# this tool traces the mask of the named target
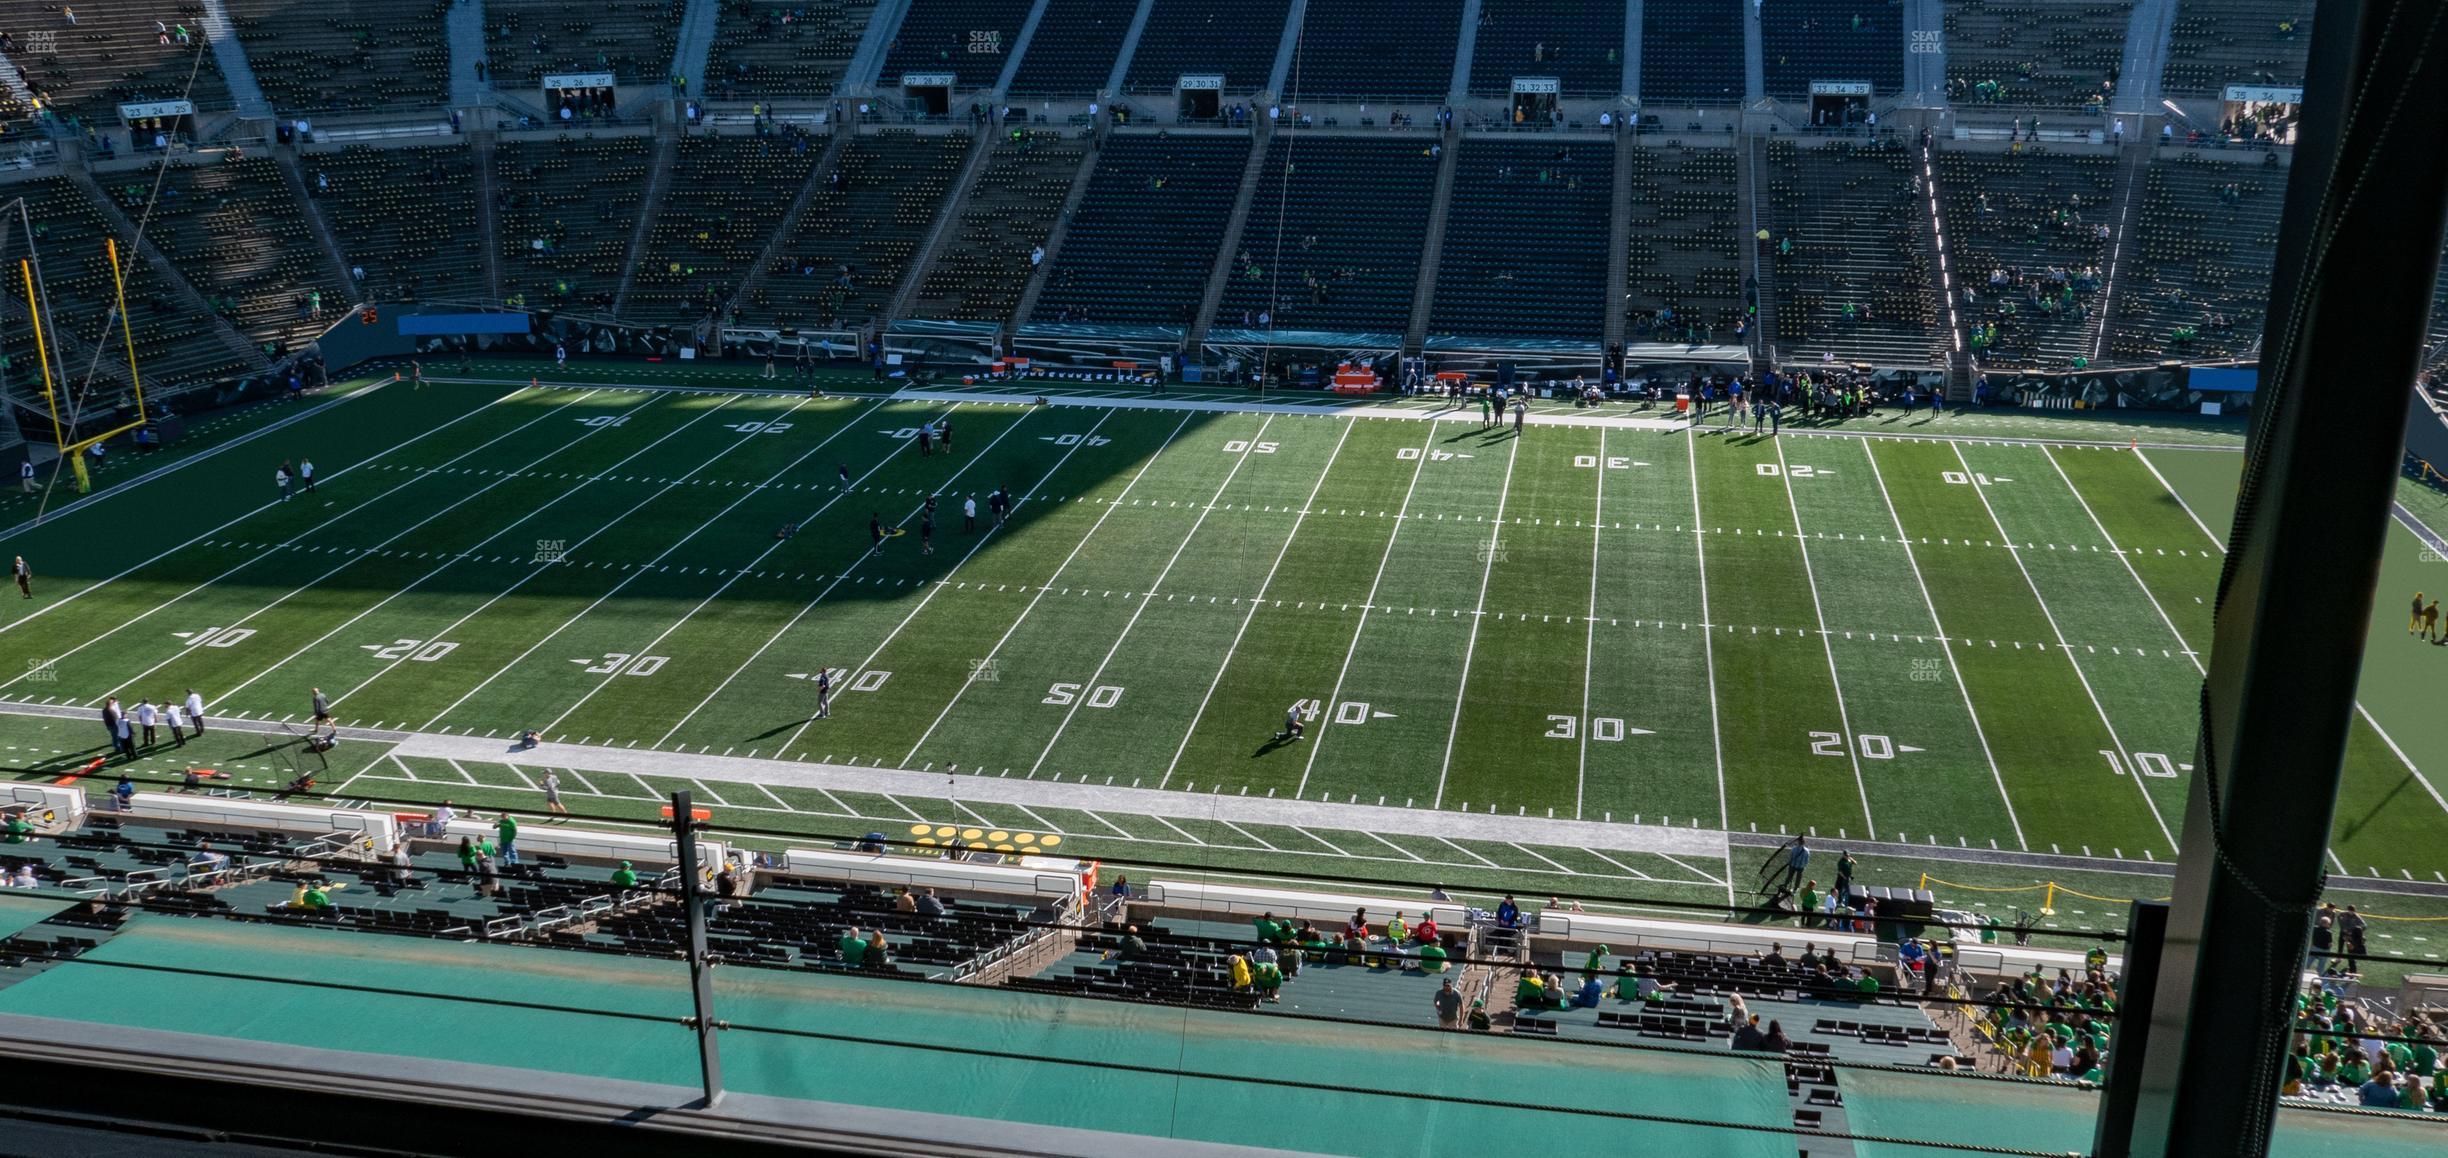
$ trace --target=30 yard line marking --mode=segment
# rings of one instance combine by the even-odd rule
[[[1846,753],[1854,775],[1868,833],[1875,834],[1879,831],[1874,820],[1860,765],[1859,745],[1852,738],[1856,735],[1849,722],[1849,711],[1833,650],[1833,636],[1828,633],[1822,600],[1816,586],[1815,572],[1792,485],[1791,472],[1787,465],[1781,438],[1771,440],[1776,452],[1779,477],[1787,498],[1795,536],[1806,573],[1806,582],[1824,651],[1842,729],[1846,738]]]
[[[1327,477],[1356,424],[1356,420],[1346,419],[1329,457],[1303,502],[1290,531],[1285,538],[1216,669],[1157,787],[1165,788],[1174,774],[1248,628],[1271,588],[1272,582],[1293,541],[1297,536]]]
[[[1500,552],[1491,549],[1486,552],[1481,585],[1474,608],[1452,714],[1432,807],[1442,808],[1460,717],[1463,707],[1480,624],[1484,618],[1485,605],[1494,562]],[[1501,527],[1509,498],[1510,486],[1521,440],[1518,434],[1512,441],[1495,516],[1496,526]],[[1499,531],[1491,530],[1491,545]]]
[[[0,634],[10,631],[205,540],[214,537],[248,519],[280,506],[279,499],[263,504],[113,574],[59,598],[48,599],[32,611],[0,627]],[[326,477],[335,478],[364,467],[527,392],[523,387],[366,457],[363,461],[333,471]],[[144,618],[261,560],[254,557],[176,595],[128,621]],[[317,532],[400,489],[396,486],[364,502],[332,516],[279,545],[285,546],[314,536]],[[591,389],[509,433],[514,433],[596,393]]]
[[[1271,415],[1262,420],[1258,430],[1247,440],[1244,448],[1158,574],[1146,587],[1146,596],[1138,600],[1121,630],[1083,687],[1095,687],[1166,579],[1187,547],[1252,454],[1273,420]],[[1041,768],[1088,697],[1080,696],[1073,700],[1039,756],[1029,769],[1028,776],[1032,778]]]
[[[2128,766],[2133,766],[2131,751],[2123,742],[2065,638],[2044,598],[2018,552],[2010,552],[2030,591],[2048,623],[2058,645],[2095,709],[2112,742]],[[2177,842],[2140,776],[2131,777],[2172,852],[2179,849]],[[2011,541],[1982,487],[1971,487],[2001,539]],[[1950,449],[1958,459],[1959,467],[1968,475],[1973,473],[1958,444],[1950,443]]]
[[[1419,453],[1414,458],[1414,471],[1374,575],[1363,610],[1357,622],[1334,684],[1320,712],[1316,737],[1310,741],[1310,750],[1295,792],[1295,800],[1301,798],[1333,719],[1333,705],[1340,702],[1340,695],[1361,638],[1376,603],[1376,598],[1396,541],[1407,520],[1410,504],[1438,431],[1437,425],[1431,422]]]
[[[1707,674],[1708,700],[1710,709],[1712,746],[1720,807],[1720,831],[1730,831],[1728,794],[1726,786],[1719,703],[1714,675],[1713,631],[1704,631],[1704,668]],[[1705,533],[1701,510],[1695,434],[1687,425],[1685,435],[1691,494],[1701,622],[1713,622],[1710,610],[1705,553]]]
[[[1192,415],[1186,413],[1181,421],[1142,462],[1117,497],[1117,501],[1107,505],[1062,561],[1041,585],[988,652],[985,661],[989,666],[1032,611],[1052,589],[1061,576],[1114,510],[1123,506],[1119,500],[1129,494],[1153,463],[1186,427]],[[906,767],[957,704],[968,689],[976,683],[979,673],[990,668],[983,665],[973,668],[899,764]]]
[[[1961,694],[1973,729],[2007,812],[2019,847],[2027,851],[2029,846],[1978,714],[1962,675],[1952,647],[1941,644],[1940,649],[1945,655],[1953,680]],[[1888,509],[1911,570],[1924,601],[1935,635],[1943,640],[1947,633],[1919,567],[1912,541],[1905,532],[1870,441],[1859,441],[1867,457],[1872,476]]]
[[[1591,706],[1597,599],[1599,587],[1601,536],[1605,526],[1603,500],[1606,477],[1606,432],[1602,427],[1599,438],[1593,513],[1591,567],[1588,602],[1585,614],[1585,637],[1581,715],[1583,726],[1575,729],[1579,736],[1574,818],[1581,819],[1584,811],[1589,743]]]

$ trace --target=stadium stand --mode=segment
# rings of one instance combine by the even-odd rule
[[[749,271],[815,165],[822,143],[794,133],[777,136],[692,136],[679,142],[667,191],[655,211],[643,252],[637,255],[631,291],[624,307],[628,317],[670,322],[697,321],[721,306]]]
[[[1020,99],[1085,98],[1103,89],[1138,6],[1136,0],[1050,0],[1010,86],[1009,95]]]
[[[1956,103],[2099,109],[2115,88],[2133,6],[2131,1],[2034,4],[2009,0],[1957,0],[1944,8],[1948,98]]]
[[[660,84],[667,81],[686,0],[592,0],[581,7],[558,0],[487,0],[485,7],[487,53],[496,86],[537,89],[546,74],[610,72],[623,84]]]
[[[1149,19],[1136,46],[1125,78],[1124,91],[1135,93],[1171,92],[1183,74],[1222,74],[1226,93],[1251,93],[1266,88],[1290,8],[1289,0],[1257,0],[1227,9],[1193,0],[1155,0]]]
[[[2214,96],[2234,84],[2292,86],[2303,85],[2315,5],[2313,0],[2180,0],[2167,49],[2168,61],[2163,83],[2165,93],[2175,96]]]
[[[1285,84],[1284,99],[1290,102],[1379,99],[1442,102],[1448,93],[1455,61],[1462,7],[1458,0],[1312,0],[1305,8],[1300,45]]]
[[[639,135],[503,142],[494,151],[494,175],[503,294],[539,307],[608,310],[619,283],[652,159],[652,138]]]
[[[1762,221],[1771,231],[1780,340],[1788,357],[1859,359],[1889,365],[1935,365],[1942,359],[1933,273],[1916,225],[1928,212],[1912,190],[1916,165],[1912,154],[1900,145],[1807,147],[1773,139],[1765,144],[1769,211]]]
[[[1440,160],[1419,140],[1325,136],[1295,131],[1279,133],[1264,163],[1217,320],[1269,312],[1279,329],[1400,333],[1408,323]]]
[[[2285,169],[2252,163],[2226,163],[2195,152],[2181,152],[2156,160],[2145,175],[2144,196],[2115,299],[2108,350],[2118,358],[2209,358],[2243,354],[2260,339],[2284,198]]]
[[[1479,96],[1508,96],[1513,77],[1556,77],[1566,97],[1583,99],[1620,93],[1626,8],[1620,4],[1591,4],[1570,0],[1516,0],[1512,2],[1482,6],[1472,54],[1470,92]]]
[[[959,173],[972,139],[966,134],[919,134],[903,130],[855,136],[844,142],[833,170],[821,176],[794,228],[782,241],[773,263],[751,294],[747,319],[826,328],[872,318],[886,308],[909,260],[940,214],[945,194]]]
[[[230,17],[266,97],[282,113],[303,114],[442,105],[446,91],[450,55],[441,20],[450,0],[228,0]]]
[[[1086,193],[1068,229],[1035,307],[1033,321],[1184,325],[1195,319],[1246,164],[1250,141],[1242,135],[1170,135],[1117,134],[1103,145]]]
[[[1969,347],[1982,362],[2056,369],[2088,357],[2094,345],[2096,301],[2112,246],[2118,161],[2109,155],[2065,156],[2036,151],[2009,153],[1944,150],[1936,154],[1941,212],[1954,247],[1961,317]]]
[[[55,111],[88,124],[117,124],[117,104],[186,98],[201,110],[227,109],[232,102],[216,61],[206,44],[198,5],[173,3],[88,5],[73,24],[65,20],[56,0],[0,0],[0,52],[19,69],[29,89]],[[155,25],[158,20],[172,28],[167,45]]]
[[[690,77],[691,84],[719,99],[759,100],[763,99],[822,100],[831,96],[856,50],[877,4],[872,0],[724,0],[702,84]]]
[[[1639,77],[1640,95],[1645,105],[1734,105],[1742,102],[1745,92],[1745,36],[1742,7],[1708,0],[1645,0],[1641,7],[1643,57]]]
[[[885,87],[896,86],[905,73],[949,73],[956,76],[959,89],[989,89],[998,81],[1032,5],[1026,0],[912,0],[889,43],[878,85]]]
[[[1866,81],[1872,85],[1874,98],[1896,94],[1902,87],[1904,41],[1901,0],[1865,4],[1859,0],[1786,0],[1762,10],[1761,33],[1765,95],[1778,100],[1806,99],[1812,81]]]
[[[987,159],[962,205],[961,215],[937,250],[937,255],[908,312],[919,318],[1000,322],[1008,319],[1020,300],[1033,269],[1029,255],[1050,237],[1057,217],[1086,154],[1085,146],[1048,131],[1018,130]]]
[[[1742,315],[1741,230],[1736,177],[1737,152],[1720,148],[1693,148],[1673,145],[1631,148],[1630,186],[1617,192],[1631,220],[1624,303],[1628,336],[1637,341],[1732,341]]]
[[[341,287],[330,283],[329,264],[275,162],[259,156],[169,167],[146,234],[225,318],[257,343],[272,346],[303,341],[319,331],[349,304]],[[150,185],[119,173],[105,186],[122,210],[133,216],[143,212]]]
[[[352,264],[365,270],[360,289],[378,299],[416,300],[429,297],[475,300],[489,295],[484,276],[483,238],[476,226],[473,159],[469,150],[457,146],[390,148],[354,146],[334,152],[310,153],[304,158],[309,192],[319,203]]]
[[[72,344],[68,349],[53,348],[74,381],[81,382],[98,346],[101,350],[100,373],[124,383],[126,372],[118,338],[103,328],[110,322],[115,291],[104,241],[113,228],[86,192],[64,177],[48,177],[5,187],[8,197],[23,196],[34,222],[55,343],[63,336]],[[213,323],[186,305],[182,295],[164,285],[152,265],[122,246],[130,319],[141,375],[152,388],[210,381],[244,372],[247,367],[212,333]],[[30,332],[20,325],[8,328],[6,350],[17,365],[33,365],[34,351]]]
[[[1612,142],[1585,140],[1473,140],[1461,142],[1429,326],[1431,334],[1530,335],[1599,343],[1610,296],[1607,285],[1609,223],[1615,153]]]

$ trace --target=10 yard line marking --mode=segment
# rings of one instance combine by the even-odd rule
[[[1962,696],[1967,713],[2007,812],[2019,846],[2027,852],[2029,846],[1975,707],[1951,646],[1945,645],[1946,631],[1935,607],[1934,600],[1919,568],[1911,539],[1904,529],[1870,442],[1866,438],[1860,442],[1868,459],[1872,475],[1886,504],[1929,615],[1954,681]]]
[[[1712,744],[1720,805],[1720,831],[1730,831],[1728,794],[1726,787],[1719,704],[1714,674],[1713,631],[1703,631],[1704,663],[1708,683]],[[1685,430],[1692,505],[1694,538],[1699,579],[1698,588],[1702,623],[1713,622],[1710,611],[1705,553],[1706,532],[1702,521],[1695,435],[1690,425]],[[1731,891],[1729,868],[1729,896]]]
[[[1585,638],[1581,721],[1574,811],[1575,820],[1583,817],[1586,787],[1589,726],[1597,596],[1599,585],[1601,536],[1604,525],[1604,484],[1606,480],[1606,432],[1602,427],[1599,440],[1596,475],[1589,596],[1585,617]]]
[[[1875,823],[1860,766],[1859,744],[1853,740],[1855,734],[1849,723],[1849,714],[1833,649],[1833,637],[1828,633],[1822,600],[1817,590],[1814,570],[1803,525],[1791,483],[1791,473],[1782,450],[1782,438],[1771,441],[1776,451],[1779,475],[1793,519],[1794,532],[1806,574],[1806,581],[1823,645],[1841,726],[1847,739],[1846,752],[1856,781],[1867,830],[1874,838],[1879,830]]]
[[[1310,751],[1295,793],[1295,799],[1301,798],[1333,719],[1333,705],[1339,702],[1340,694],[1367,622],[1374,609],[1376,596],[1396,542],[1405,523],[1410,504],[1438,430],[1436,423],[1429,423],[1427,435],[1415,460],[1414,471],[1374,576],[1364,605],[1329,697],[1322,704],[1317,737],[1310,745]]]
[[[2094,707],[2111,740],[2128,765],[2132,766],[2131,750],[2125,746],[2077,660],[2028,569],[2022,562],[2020,552],[2010,552],[2054,635],[2059,647]],[[2179,846],[2140,776],[2132,777],[2148,809],[2165,836],[2172,851],[2179,851]],[[1973,490],[2001,539],[2012,541],[1982,488],[1974,485]],[[1958,444],[1949,444],[1962,469],[1968,476],[1972,471]]]
[[[40,617],[189,547],[196,543],[217,535],[241,522],[281,505],[278,499],[264,504],[109,576],[58,599],[48,600],[32,611],[0,627],[1,634]],[[328,477],[335,478],[370,464],[486,411],[526,392],[521,388],[445,422],[431,429],[378,452],[358,463],[332,471]],[[260,556],[247,560],[209,579],[186,590],[128,621],[144,618],[261,560]],[[386,491],[364,503],[333,516],[281,544],[285,546],[306,538],[393,492]],[[589,389],[554,411],[574,405],[597,391]]]
[[[1084,686],[1094,687],[1131,632],[1184,551],[1252,454],[1271,423],[1273,415],[1268,415],[1262,422],[1194,522],[1156,577],[1146,588],[1147,598],[1140,599],[1119,634]],[[1031,766],[1028,775],[1031,779],[1043,765],[1087,697],[1076,696],[1037,759]]]
[[[1293,525],[1250,604],[1174,753],[1158,786],[1160,790],[1167,787],[1245,634],[1271,587],[1272,582],[1291,544],[1297,536],[1325,481],[1356,423],[1354,419],[1346,419],[1343,430],[1311,490],[1303,502]]]
[[[1185,413],[1181,421],[1142,462],[1113,502],[1107,505],[1094,522],[1031,598],[985,656],[988,666],[1033,610],[1053,588],[1055,583],[1110,515],[1123,505],[1120,500],[1128,496],[1155,461],[1187,425],[1191,415]],[[950,713],[987,665],[973,668],[899,764],[906,767]]]
[[[1514,466],[1517,462],[1521,438],[1517,431],[1512,443],[1496,511],[1495,526],[1491,531],[1491,542],[1483,568],[1482,582],[1472,619],[1445,748],[1432,807],[1441,808],[1450,771],[1451,761],[1472,663],[1494,562],[1499,552],[1493,549],[1495,537],[1500,535]]]

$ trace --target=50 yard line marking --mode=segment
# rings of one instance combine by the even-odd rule
[[[1278,552],[1227,648],[1165,771],[1158,788],[1167,787],[1193,735],[1260,605],[1263,601],[1291,544],[1297,536],[1325,481],[1358,420],[1347,418],[1335,445]]]
[[[1478,635],[1497,551],[1490,549],[1483,567],[1482,582],[1474,609],[1458,686],[1432,807],[1441,808],[1450,771],[1451,760]],[[1522,439],[1517,431],[1512,442],[1490,539],[1501,535],[1504,514],[1509,498],[1510,483]]]
[[[2029,846],[1975,707],[1951,646],[1946,643],[1947,633],[1919,567],[1912,542],[1904,529],[1869,440],[1863,439],[1859,441],[1868,459],[1872,475],[1887,507],[1928,613],[1942,651],[1946,656],[1951,675],[1962,696],[1968,716],[2007,812],[2019,847],[2027,851]]]
[[[1415,460],[1414,471],[1372,581],[1362,613],[1357,622],[1333,687],[1320,712],[1317,738],[1310,745],[1310,754],[1304,764],[1302,776],[1296,787],[1295,800],[1302,797],[1324,739],[1333,721],[1333,705],[1339,702],[1340,694],[1366,625],[1375,607],[1375,600],[1394,546],[1407,519],[1409,507],[1439,429],[1437,423],[1429,421],[1426,437]]]
[[[2050,627],[2060,651],[2064,655],[2099,717],[2111,740],[2129,768],[2134,766],[2130,749],[2124,744],[2071,649],[2028,569],[2022,562],[2019,550],[2008,550]],[[2151,814],[2167,839],[2171,852],[2180,850],[2177,842],[2140,776],[2131,777]],[[1982,488],[1974,485],[1973,490],[2001,540],[2012,544],[2014,538],[2007,534]],[[1949,447],[1967,477],[1973,472],[1958,443],[1950,443]]]
[[[1261,423],[1199,514],[1158,575],[1148,586],[1144,597],[1138,601],[1122,629],[1083,687],[1094,687],[1131,632],[1184,551],[1252,454],[1271,423],[1273,415],[1268,415]],[[1040,769],[1087,698],[1081,695],[1075,698],[1028,773],[1030,779]]]
[[[1827,663],[1841,726],[1847,739],[1846,751],[1856,782],[1866,826],[1874,840],[1878,833],[1860,766],[1860,744],[1852,739],[1856,735],[1849,722],[1849,712],[1833,650],[1833,637],[1827,629],[1823,604],[1817,588],[1806,535],[1792,487],[1791,473],[1782,450],[1782,438],[1771,440],[1776,452],[1779,477],[1787,498],[1797,544],[1806,571],[1806,580]]]
[[[1112,502],[1107,503],[1096,519],[1042,584],[990,649],[985,659],[990,664],[1032,611],[1054,587],[1062,574],[1113,512],[1121,508],[1124,500],[1156,460],[1188,424],[1195,412],[1185,411],[1181,420],[1147,456]],[[906,768],[986,667],[982,665],[973,668],[899,764]]]

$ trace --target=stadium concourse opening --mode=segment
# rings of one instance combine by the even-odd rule
[[[2247,1076],[2205,1085],[2237,1153],[2436,1152],[2447,1089],[2448,718],[2437,711],[2448,390],[2348,412],[2295,400],[2309,341],[2353,331],[2356,381],[2438,381],[2448,343],[2429,225],[2351,253],[2374,298],[2345,315],[2289,254],[2356,242],[2364,206],[2428,188],[2421,155],[2328,215],[2306,207],[2364,147],[2318,84],[2417,41],[2293,0],[1552,3],[1010,0],[363,4],[230,0],[190,12],[0,1],[0,462],[18,481],[0,500],[0,880],[0,1053],[22,1063],[0,1114],[383,1152],[479,1138],[552,1149],[1068,1153],[1274,1149],[1393,1156],[1552,1146],[1756,1154],[2126,1153],[2136,1073],[2187,1058],[2154,1029],[2181,1017]],[[2259,789],[2202,706],[2273,639],[2246,630],[2291,460],[2358,496],[2284,529],[2370,537],[2281,553],[2358,576],[2294,607],[2296,698],[2290,776],[2336,773],[2335,789],[2206,811]],[[2158,926],[2245,897],[2288,904],[2195,928],[2280,934],[2203,962],[2162,954]],[[2187,984],[2245,960],[2267,976]]]

